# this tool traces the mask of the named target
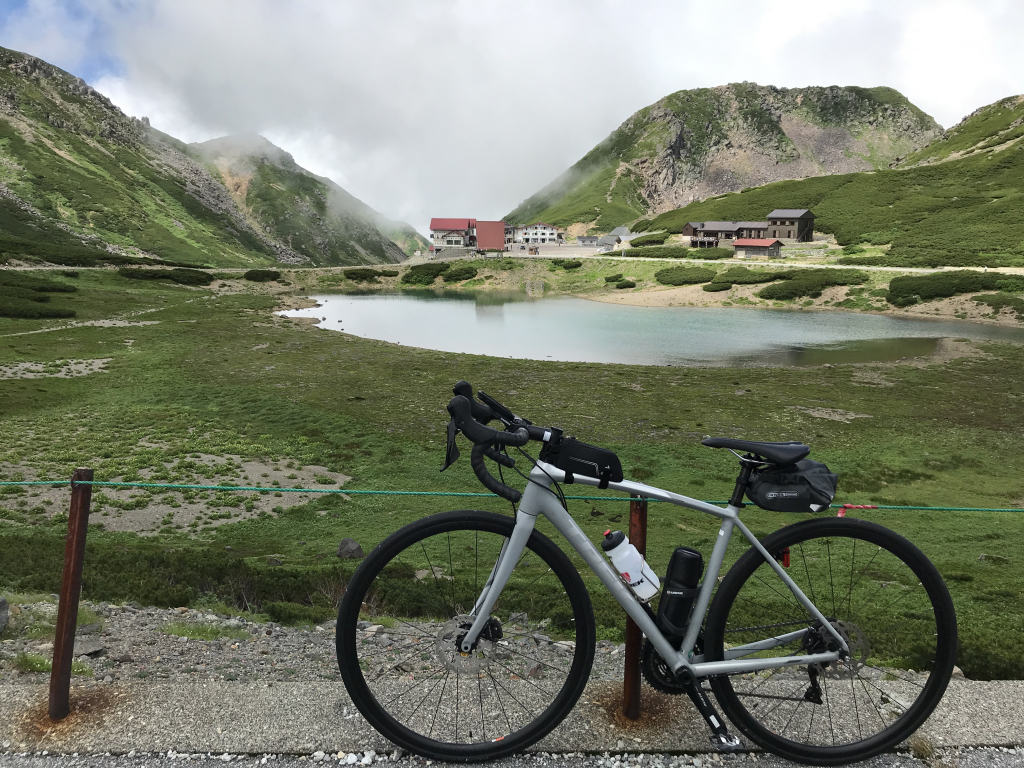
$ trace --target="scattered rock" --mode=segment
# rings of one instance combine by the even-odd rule
[[[81,625],[76,628],[76,636],[83,636],[95,634],[101,629],[101,625],[97,623],[93,623],[89,624]]]
[[[1009,559],[1003,556],[982,553],[978,559],[981,562],[990,562],[1000,564],[1005,564],[1009,562]]]
[[[106,654],[106,647],[104,642],[97,637],[85,636],[87,637],[76,638],[73,655],[76,657],[83,656],[100,656]]]
[[[343,559],[361,559],[365,557],[365,554],[358,543],[354,539],[345,537],[340,541],[337,551],[337,557]]]
[[[957,666],[953,666],[952,677],[957,678],[965,679],[965,676],[961,669]]]
[[[283,566],[283,562],[277,558],[269,557],[267,561],[268,565],[273,566]]]

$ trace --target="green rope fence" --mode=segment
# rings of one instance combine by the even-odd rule
[[[78,481],[76,484],[109,487],[173,489],[230,491],[314,493],[352,495],[435,496],[446,497],[497,497],[492,493],[470,492],[409,491],[324,488],[289,488],[273,486],[234,486],[103,481]],[[882,505],[832,504],[831,508],[901,510],[956,511],[1005,512],[1024,512],[1024,508],[991,508]],[[69,481],[0,481],[0,486],[48,486],[53,487],[69,485]],[[618,497],[598,496],[566,495],[567,500],[610,501]],[[727,501],[711,500],[703,503],[726,505]],[[648,498],[652,502],[663,501],[659,499]]]

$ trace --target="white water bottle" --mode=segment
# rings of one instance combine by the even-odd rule
[[[654,597],[660,589],[660,582],[657,576],[625,535],[620,531],[607,530],[602,544],[602,548],[624,580],[639,599],[645,602]]]

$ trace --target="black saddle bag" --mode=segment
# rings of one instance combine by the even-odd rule
[[[825,464],[807,459],[788,465],[774,465],[753,473],[746,492],[748,499],[762,509],[781,512],[815,512],[828,508],[834,497],[837,487],[837,475],[831,472]]]

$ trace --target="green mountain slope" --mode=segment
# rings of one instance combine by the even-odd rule
[[[940,139],[906,160],[911,166],[875,172],[848,174],[776,183],[695,203],[656,217],[649,228],[679,231],[687,221],[722,220],[760,220],[773,208],[812,208],[817,217],[816,230],[834,234],[841,245],[868,243],[892,246],[884,256],[847,257],[843,263],[903,266],[1003,266],[1024,265],[1024,136],[1013,123],[1021,118],[1006,113],[1008,102],[1020,111],[1019,100],[1014,97],[986,107],[960,124],[951,140]],[[983,148],[955,157],[960,136],[966,136],[964,146]]]
[[[275,263],[351,264],[401,261],[406,254],[375,227],[378,222],[400,230],[403,225],[388,221],[327,180],[317,179],[297,166],[270,164],[255,186],[260,205],[256,214],[235,200],[216,169],[202,153],[149,126],[147,121],[128,117],[81,79],[31,56],[0,48],[0,260],[43,260],[71,264],[155,260],[198,265],[243,266]]]
[[[676,92],[634,114],[600,144],[549,185],[519,205],[505,220],[521,224],[539,221],[598,232],[710,196],[780,180],[884,168],[896,158],[917,149],[942,132],[934,120],[890,88],[826,87],[784,89],[747,83],[738,83],[720,87]]]
[[[317,176],[299,166],[290,155],[261,136],[228,136],[190,146],[190,150],[215,170],[239,207],[256,227],[315,264],[397,263],[405,259],[406,253],[380,230],[378,225],[396,229],[403,225],[389,221],[329,179]]]
[[[1019,95],[1006,98],[978,109],[948,131],[939,139],[899,160],[896,166],[901,167],[956,159],[981,152],[997,151],[1005,144],[1015,142],[1024,136],[1024,96]]]

